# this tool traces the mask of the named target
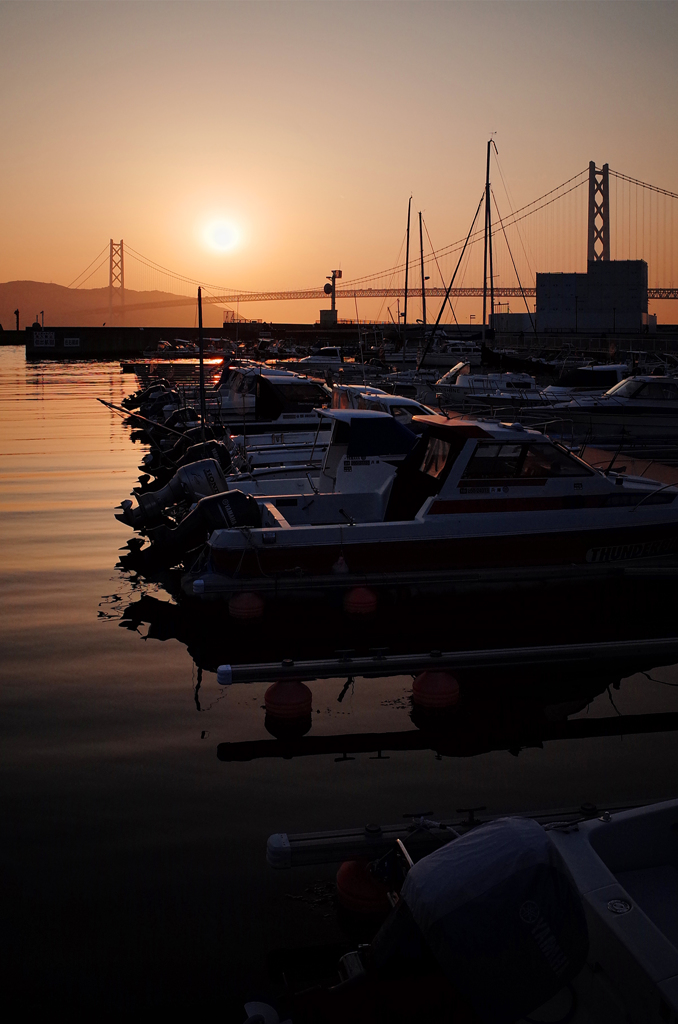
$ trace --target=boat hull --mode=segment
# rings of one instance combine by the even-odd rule
[[[610,528],[483,536],[420,540],[351,540],[352,528],[339,531],[314,528],[334,535],[326,544],[233,548],[221,546],[215,535],[210,546],[209,571],[187,577],[185,590],[193,592],[193,579],[204,579],[207,592],[232,593],[246,588],[279,593],[326,591],[345,591],[353,586],[400,587],[408,591],[449,591],[468,584],[491,588],[543,583],[576,574],[584,580],[620,571],[625,566],[659,567],[675,565],[678,560],[678,522]],[[336,566],[342,556],[349,572],[336,573]]]

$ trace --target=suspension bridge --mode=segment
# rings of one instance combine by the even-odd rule
[[[678,194],[594,163],[531,202],[515,209],[498,160],[498,189],[487,180],[478,210],[485,201],[486,227],[472,229],[467,236],[435,248],[425,221],[420,221],[420,246],[409,248],[409,227],[392,267],[344,281],[335,290],[336,301],[348,300],[352,305],[381,300],[378,317],[389,299],[401,300],[406,294],[411,303],[449,296],[450,316],[454,316],[454,302],[461,298],[478,298],[487,293],[487,241],[489,229],[493,299],[514,299],[525,305],[536,293],[536,272],[583,272],[591,260],[645,260],[648,264],[650,300],[678,300],[678,242],[674,225],[678,225]],[[203,302],[223,306],[234,315],[241,304],[291,300],[327,300],[329,285],[288,290],[247,290],[206,283],[164,267],[123,241],[111,241],[70,285],[73,290],[105,286],[101,276],[108,276],[108,303],[87,312],[106,313],[118,319],[137,311],[194,305],[198,285],[202,286]],[[177,297],[126,302],[131,287],[138,292],[162,291]]]

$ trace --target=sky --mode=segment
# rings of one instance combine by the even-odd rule
[[[493,134],[514,207],[521,206],[585,168],[590,159],[678,193],[678,134],[676,130],[678,2],[549,2],[346,2],[255,2],[33,2],[0,0],[0,170],[0,280],[43,280],[68,285],[113,238],[166,267],[206,283],[254,291],[319,287],[333,268],[342,268],[346,280],[395,265],[403,238],[407,203],[411,193],[437,248],[465,235],[483,188],[486,140]],[[290,321],[316,319],[318,302],[249,305],[247,315]],[[126,262],[128,287],[157,287],[161,282],[130,259]]]

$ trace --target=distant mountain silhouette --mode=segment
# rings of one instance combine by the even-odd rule
[[[116,310],[110,321],[108,288],[88,289],[71,289],[57,284],[29,281],[0,282],[0,323],[5,330],[15,329],[14,309],[20,309],[20,329],[32,324],[40,310],[44,310],[44,326],[101,326],[104,322],[109,326],[118,325],[146,327],[150,326],[187,327],[197,326],[197,296],[192,299],[158,291],[125,291],[126,307],[144,304],[169,303],[165,307],[145,309],[127,308],[123,319]],[[205,304],[202,309],[205,327],[221,327],[223,320],[223,311],[221,306]]]

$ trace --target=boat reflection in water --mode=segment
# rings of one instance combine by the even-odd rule
[[[575,603],[574,595],[561,589],[543,595],[540,609],[533,600],[530,618],[520,600],[508,603],[503,593],[487,600],[485,616],[461,597],[395,604],[358,617],[324,607],[301,621],[295,609],[282,606],[252,622],[231,621],[223,604],[196,604],[179,594],[176,603],[145,593],[123,608],[120,625],[160,641],[175,639],[186,646],[198,669],[199,684],[204,672],[217,672],[221,683],[309,684],[318,679],[337,680],[337,702],[357,678],[368,688],[372,679],[394,679],[394,692],[401,693],[403,678],[438,673],[447,689],[442,701],[437,690],[431,700],[410,697],[408,728],[398,731],[312,735],[310,708],[280,719],[267,704],[266,728],[275,738],[220,743],[217,756],[223,761],[247,761],[255,758],[431,749],[443,756],[470,756],[492,750],[518,751],[554,740],[672,730],[678,727],[678,714],[648,714],[567,720],[607,690],[618,687],[621,679],[637,672],[678,661],[678,639],[672,636],[670,604],[649,603],[641,585],[627,590],[622,586],[603,592],[593,587]],[[651,613],[642,615],[643,604]]]

